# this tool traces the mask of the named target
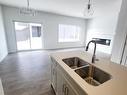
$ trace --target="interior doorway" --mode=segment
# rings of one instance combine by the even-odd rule
[[[15,28],[16,37],[17,45],[17,49],[18,51],[25,50],[41,49],[42,49],[42,26],[41,24],[33,23],[16,22],[14,22]]]

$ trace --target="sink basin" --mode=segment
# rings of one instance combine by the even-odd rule
[[[70,68],[74,69],[84,66],[88,66],[89,64],[83,60],[77,57],[72,57],[74,58],[69,58],[63,59],[63,62],[69,66]]]
[[[86,66],[88,67],[79,68],[81,69],[76,69],[75,72],[83,79],[88,83],[91,85],[96,86],[100,86],[98,85],[102,84],[107,81],[111,79],[111,76],[107,73],[93,66]]]

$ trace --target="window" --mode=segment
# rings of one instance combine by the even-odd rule
[[[59,24],[59,34],[58,41],[61,42],[75,42],[80,41],[80,32],[81,30],[79,26],[71,25],[69,25]]]

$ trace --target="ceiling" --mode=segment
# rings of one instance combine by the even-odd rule
[[[70,16],[77,17],[86,18],[90,18],[88,17],[84,17],[84,14],[83,14],[86,3],[87,5],[88,0],[30,0],[30,7],[37,10],[49,12],[58,14]],[[122,0],[92,0],[93,4],[94,14],[92,17],[102,16],[102,15],[104,16],[117,14],[119,13]],[[27,0],[0,0],[0,4],[9,5],[9,6],[22,7],[26,7],[27,3]]]

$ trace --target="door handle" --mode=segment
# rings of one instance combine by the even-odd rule
[[[66,88],[65,90],[66,86],[64,83],[63,86],[62,90],[65,94],[65,92]]]
[[[65,89],[65,95],[68,95],[69,90],[67,86]]]

